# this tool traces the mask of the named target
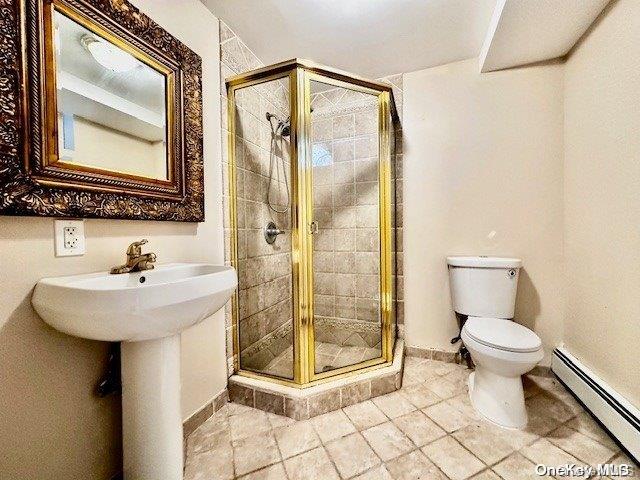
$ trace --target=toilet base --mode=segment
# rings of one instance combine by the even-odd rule
[[[478,365],[475,372],[471,373],[469,377],[469,392],[470,400],[476,412],[489,421],[503,428],[522,429],[527,425],[528,419],[524,399],[524,394],[521,377],[506,377],[498,375],[485,369]]]

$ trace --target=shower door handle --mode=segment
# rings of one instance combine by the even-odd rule
[[[309,225],[309,233],[313,235],[318,233],[319,231],[319,225],[317,221],[312,221]]]

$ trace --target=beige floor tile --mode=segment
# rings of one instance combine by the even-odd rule
[[[566,425],[595,440],[607,447],[613,450],[619,450],[619,449],[614,441],[604,429],[593,419],[589,413],[585,412],[581,412],[578,416],[568,422]]]
[[[439,479],[446,480],[446,478],[430,460],[418,449],[412,452],[386,463],[386,467],[394,480],[434,480]]]
[[[531,480],[541,478],[535,471],[536,465],[528,459],[523,456],[519,453],[516,452],[511,455],[492,467],[494,471],[498,473],[502,478],[512,480]]]
[[[527,399],[527,407],[532,413],[541,412],[545,417],[554,419],[561,423],[566,422],[578,414],[572,410],[571,406],[556,395],[544,392]]]
[[[551,466],[563,465],[575,463],[577,464],[582,463],[574,457],[565,452],[547,440],[545,439],[541,439],[524,448],[519,452],[535,464],[543,464]]]
[[[447,436],[432,443],[422,448],[422,452],[452,480],[462,480],[471,477],[486,468],[482,462],[469,452],[452,437]]]
[[[559,393],[561,394],[568,393],[564,386],[560,383],[558,379],[552,376],[548,377],[529,374],[523,376],[523,385],[525,392],[525,397],[532,396],[542,392],[554,393]]]
[[[524,377],[526,377],[526,382],[539,392],[542,391],[565,391],[564,386],[560,383],[558,379],[552,376],[547,377],[529,374]]]
[[[330,442],[325,446],[328,453],[343,478],[349,478],[364,472],[380,463],[379,459],[364,439],[360,433],[355,433],[348,436]]]
[[[478,423],[481,424],[488,431],[487,435],[493,438],[497,438],[505,442],[515,450],[519,450],[525,446],[531,444],[540,438],[540,436],[526,429],[519,430],[503,428],[484,420]]]
[[[408,414],[404,415],[393,420],[394,423],[416,446],[421,447],[441,437],[446,435],[446,432],[421,411],[417,410]]]
[[[271,429],[271,425],[268,420],[266,413],[260,410],[252,409],[251,410],[235,415],[229,417],[229,423],[231,436],[231,440],[233,441],[248,437]]]
[[[294,424],[277,428],[273,432],[283,458],[286,459],[315,448],[321,445],[320,439],[316,433],[310,420],[295,422]]]
[[[416,410],[416,407],[397,391],[372,399],[373,403],[389,418],[395,418],[410,412]]]
[[[353,480],[393,480],[393,478],[390,474],[387,469],[384,465],[380,465],[354,478]]]
[[[528,398],[541,392],[542,390],[539,384],[535,381],[535,377],[528,375],[524,375],[522,378],[525,398]]]
[[[346,407],[343,410],[355,426],[357,430],[363,430],[387,421],[387,418],[381,410],[379,410],[372,401],[368,400],[364,402]]]
[[[309,480],[313,479],[332,480],[339,480],[339,476],[336,470],[323,447],[319,447],[305,453],[298,455],[287,460],[284,463],[289,480]]]
[[[492,465],[517,450],[500,436],[494,433],[493,429],[483,424],[471,424],[453,433],[453,437],[483,462],[488,465]]]
[[[286,478],[285,470],[282,462],[275,464],[270,466],[259,470],[244,476],[240,477],[241,480],[282,480]]]
[[[488,469],[478,474],[471,477],[471,480],[501,480],[501,477],[493,471]]]
[[[595,440],[579,432],[568,427],[562,426],[545,437],[551,442],[570,454],[589,465],[596,465],[610,460],[618,451],[618,449],[613,450],[601,444]]]
[[[423,383],[423,379],[420,378],[417,374],[404,371],[402,379],[402,383],[403,387],[406,387]]]
[[[220,417],[212,416],[193,432],[187,439],[187,455],[195,454],[221,446],[230,444],[231,439],[229,425],[227,417]]]
[[[559,426],[562,423],[549,413],[546,407],[548,400],[545,400],[541,395],[537,395],[526,400],[526,407],[528,415],[528,423],[526,430],[541,436],[545,435]]]
[[[233,402],[229,402],[225,407],[228,416],[233,416],[257,410],[248,406]]]
[[[472,374],[472,370],[464,368],[458,368],[444,375],[443,378],[451,383],[460,391],[468,392],[468,379],[471,372]]]
[[[418,365],[412,368],[405,367],[403,381],[403,385],[405,385],[405,378],[407,382],[406,385],[420,383],[439,377],[434,371],[433,367],[426,363],[424,363],[428,361],[424,361],[421,365]]]
[[[557,399],[561,401],[567,409],[568,408],[573,414],[573,416],[577,415],[585,411],[584,409],[571,393],[562,386],[560,385],[552,390],[542,393],[552,396]]]
[[[542,413],[538,412],[529,412],[529,420],[526,429],[526,431],[533,433],[539,436],[544,436],[553,430],[557,428],[560,424],[556,419],[547,416]]]
[[[356,432],[356,429],[347,416],[341,409],[336,411],[327,413],[314,418],[311,420],[315,429],[323,443],[345,436],[352,433]]]
[[[290,425],[296,423],[296,420],[291,418],[276,414],[272,413],[267,413],[267,418],[273,429],[274,428],[278,428],[284,426]]]
[[[437,373],[442,367],[442,365],[448,365],[441,362],[430,360],[424,360],[418,367],[411,372],[412,375],[415,375],[423,381],[434,379],[442,374]]]
[[[433,392],[438,396],[443,399],[447,399],[455,396],[461,393],[461,389],[443,377],[439,377],[428,381],[424,384]]]
[[[471,403],[468,392],[463,392],[447,400],[447,403],[456,409],[464,414],[471,419],[475,421],[481,421],[482,417],[477,413],[475,409]]]
[[[420,357],[412,356],[405,356],[404,361],[404,366],[405,370],[409,368],[415,368],[422,364],[427,360],[425,359]]]
[[[427,360],[424,360],[416,365],[410,366],[405,365],[405,372],[414,377],[418,379],[418,381],[422,382],[439,376],[435,371],[435,366]]]
[[[454,371],[458,370],[462,368],[460,365],[452,363],[436,361],[437,360],[432,360],[433,370],[437,375],[442,376],[446,375]]]
[[[184,476],[184,480],[208,480],[212,478],[223,480],[230,480],[234,478],[234,474],[233,451],[230,444],[229,445],[205,451],[201,453],[188,456],[185,467]]]
[[[416,408],[421,409],[437,403],[441,401],[441,398],[432,391],[423,383],[419,383],[411,385],[405,387],[404,384],[399,393],[412,403]]]
[[[233,455],[236,475],[243,475],[281,461],[281,458],[272,431],[259,433],[233,442]]]
[[[398,427],[391,422],[387,422],[363,431],[362,434],[372,448],[382,461],[387,461],[403,454],[407,453],[415,448],[414,444],[410,441]]]
[[[473,420],[452,406],[446,401],[444,401],[421,410],[437,424],[449,433],[453,432],[470,424]]]

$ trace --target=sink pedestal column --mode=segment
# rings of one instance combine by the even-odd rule
[[[171,337],[135,342],[121,342],[123,442],[123,467],[125,480],[181,480],[183,476],[183,435],[180,400],[180,334]]]

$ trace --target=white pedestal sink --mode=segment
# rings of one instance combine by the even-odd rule
[[[168,264],[158,266],[153,270],[126,274],[112,275],[106,272],[44,279],[37,283],[32,299],[32,304],[39,315],[52,327],[69,335],[96,340],[121,342],[124,474],[126,480],[180,480],[183,474],[182,426],[180,403],[180,332],[212,315],[227,302],[237,285],[236,271],[231,267],[202,264]]]

